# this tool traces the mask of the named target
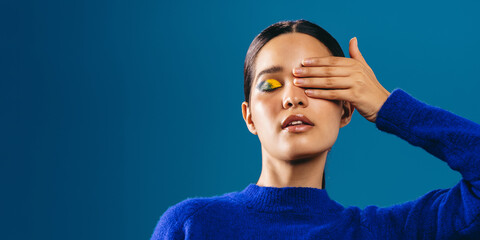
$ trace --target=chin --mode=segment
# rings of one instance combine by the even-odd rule
[[[290,152],[285,153],[285,154],[287,161],[304,161],[309,160],[322,154],[323,150],[317,148],[315,149],[308,149],[300,147],[293,147]]]

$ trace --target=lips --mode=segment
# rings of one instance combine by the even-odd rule
[[[288,124],[294,121],[302,121],[304,124],[314,126],[313,122],[308,119],[307,117],[302,114],[294,114],[296,115],[291,115],[286,118],[283,120],[281,125],[282,129],[286,128]]]

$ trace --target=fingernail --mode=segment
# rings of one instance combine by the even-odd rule
[[[299,79],[295,78],[294,80],[294,84],[300,84],[304,83],[304,79]]]
[[[313,63],[313,59],[304,59],[303,62],[303,64],[312,64]]]
[[[294,72],[298,74],[298,73],[302,73],[303,71],[303,69],[301,68],[296,68],[295,67]]]

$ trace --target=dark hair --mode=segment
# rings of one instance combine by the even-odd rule
[[[251,87],[254,80],[256,56],[264,45],[269,41],[277,36],[287,33],[304,33],[316,38],[329,49],[333,56],[344,57],[345,56],[338,42],[325,30],[319,26],[309,21],[302,19],[294,21],[280,21],[269,26],[256,36],[250,45],[247,52],[244,65],[244,87],[245,101],[250,104],[250,97]],[[323,172],[322,189],[325,189],[325,171]]]

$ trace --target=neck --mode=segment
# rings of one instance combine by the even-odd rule
[[[262,147],[262,169],[260,177],[257,183],[258,186],[283,187],[309,187],[322,189],[323,174],[328,150],[312,156],[286,160],[279,159],[274,157],[270,154]]]

